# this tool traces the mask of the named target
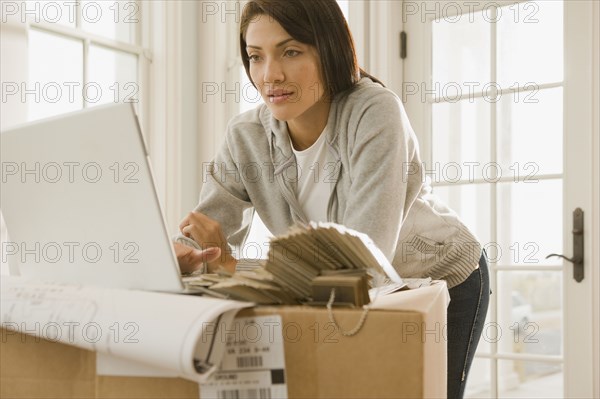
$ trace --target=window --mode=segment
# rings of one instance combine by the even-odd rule
[[[8,19],[20,32],[3,38],[3,57],[9,57],[9,73],[3,76],[2,86],[7,101],[3,102],[3,110],[12,115],[4,126],[36,120],[106,103],[133,103],[143,123],[145,113],[142,105],[147,106],[143,93],[147,92],[146,73],[150,51],[142,45],[142,13],[150,7],[138,0],[75,0],[68,1],[34,0],[3,3],[3,23]],[[0,242],[9,241],[4,220],[0,218]],[[8,274],[8,265],[2,260],[0,269],[2,274]],[[27,50],[15,51],[26,46]]]
[[[27,106],[29,121],[106,103],[133,103],[141,117],[144,112],[140,104],[143,100],[144,70],[150,52],[141,45],[142,6],[140,1],[128,0],[95,1],[85,0],[65,2],[42,0],[20,3],[20,12],[29,24],[28,49],[29,53],[28,70],[28,81],[21,89],[23,99]]]

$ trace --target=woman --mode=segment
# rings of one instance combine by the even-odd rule
[[[477,240],[452,211],[432,195],[423,173],[416,139],[401,103],[396,95],[359,68],[351,35],[341,11],[335,0],[252,0],[244,8],[240,30],[240,44],[244,65],[251,81],[266,103],[234,118],[228,126],[225,142],[214,160],[212,169],[203,187],[199,206],[183,220],[180,226],[182,234],[207,249],[203,252],[179,245],[176,249],[182,271],[192,271],[207,260],[209,271],[220,265],[234,271],[236,263],[229,246],[242,246],[254,209],[274,235],[284,234],[293,223],[312,220],[336,222],[369,235],[389,259],[402,277],[429,277],[446,280],[452,299],[448,311],[448,397],[462,397],[468,372],[482,329],[488,303],[489,289],[486,261]]]

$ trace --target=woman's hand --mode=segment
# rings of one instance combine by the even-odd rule
[[[222,251],[217,247],[213,247],[203,250],[199,250],[177,242],[174,242],[173,244],[181,272],[184,273],[190,273],[196,270],[201,269],[204,263],[212,262],[219,259]]]
[[[216,248],[220,249],[220,255],[214,259],[207,262],[208,272],[214,272],[219,266],[223,266],[227,270],[233,273],[237,262],[230,252],[229,246],[218,222],[199,212],[190,212],[183,220],[179,226],[181,233],[187,237],[192,239],[202,247],[207,249],[212,248]]]

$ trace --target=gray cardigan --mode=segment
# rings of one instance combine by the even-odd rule
[[[479,242],[454,213],[432,194],[420,160],[417,140],[399,99],[393,92],[364,77],[354,88],[335,97],[332,102],[326,128],[329,161],[326,176],[319,176],[334,185],[327,209],[328,220],[368,234],[388,258],[402,277],[428,277],[447,280],[449,288],[459,284],[477,268],[481,250]],[[295,222],[308,222],[296,197],[297,167],[288,136],[287,125],[272,116],[265,104],[232,119],[228,126],[225,141],[215,158],[204,173],[204,182],[197,210],[218,221],[235,254],[244,242],[255,210],[265,224],[274,235],[284,234]]]

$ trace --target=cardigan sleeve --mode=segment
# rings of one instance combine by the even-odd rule
[[[229,134],[213,161],[204,165],[202,169],[203,186],[201,190],[199,203],[195,209],[220,223],[222,230],[230,245],[241,248],[248,233],[254,211],[243,182],[238,163],[234,160],[230,148]]]
[[[422,169],[418,154],[418,144],[400,100],[391,91],[383,90],[352,110],[353,120],[348,127],[348,136],[349,170],[351,185],[348,195],[343,223],[349,227],[369,235],[391,262],[394,257],[401,227],[412,204],[418,196],[422,186]]]

